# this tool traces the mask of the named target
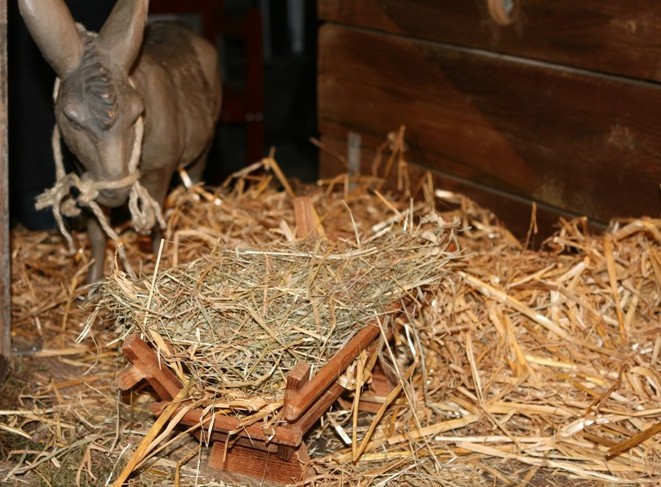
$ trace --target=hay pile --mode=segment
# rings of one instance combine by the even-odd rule
[[[432,306],[426,307],[416,325],[426,346],[426,362],[415,388],[418,393],[418,419],[425,426],[414,433],[387,437],[389,445],[424,439],[443,457],[481,455],[521,462],[537,469],[544,468],[608,482],[658,482],[660,474],[661,430],[661,252],[661,220],[641,220],[614,226],[605,236],[588,236],[580,220],[562,223],[561,231],[548,242],[543,252],[520,251],[503,253],[498,247],[474,252],[467,270],[459,272],[460,282],[453,294],[439,294]]]
[[[118,271],[103,283],[89,323],[95,323],[99,310],[110,311],[116,322],[116,332],[121,341],[130,333],[141,332],[174,368],[181,368],[208,398],[209,404],[225,404],[226,414],[236,414],[243,410],[254,412],[266,407],[275,412],[282,403],[286,376],[298,362],[305,361],[318,371],[360,329],[375,318],[385,325],[391,321],[400,302],[418,306],[425,301],[424,290],[436,287],[459,257],[453,237],[456,223],[447,223],[435,213],[414,221],[413,216],[390,224],[375,236],[353,236],[337,240],[319,239],[296,241],[279,240],[259,247],[232,248],[218,247],[209,254],[184,265],[164,270],[134,282]],[[162,343],[168,344],[169,352],[162,351]]]
[[[656,485],[661,477],[661,374],[661,220],[646,219],[617,223],[603,235],[589,235],[582,221],[561,221],[558,233],[539,251],[527,250],[497,223],[492,214],[460,196],[434,191],[427,179],[410,192],[386,192],[381,181],[374,178],[342,179],[280,190],[272,184],[270,173],[257,176],[246,171],[233,186],[211,193],[200,188],[176,192],[169,201],[167,245],[155,274],[156,257],[140,252],[142,243],[129,231],[122,235],[136,264],[143,262],[143,279],[130,283],[114,275],[108,285],[118,297],[122,285],[134,299],[121,305],[127,319],[120,326],[155,327],[174,343],[181,328],[167,329],[180,301],[195,311],[186,326],[199,329],[199,344],[216,343],[203,335],[236,329],[241,320],[235,301],[221,311],[235,324],[219,328],[202,314],[218,311],[203,300],[191,303],[183,291],[189,287],[204,291],[206,280],[198,278],[193,286],[177,287],[189,270],[214,277],[224,290],[237,291],[237,271],[248,258],[258,266],[273,266],[276,257],[265,253],[274,246],[318,264],[325,255],[351,256],[375,247],[382,237],[384,248],[396,248],[398,238],[409,238],[442,261],[463,249],[464,259],[456,260],[429,278],[438,284],[425,298],[401,291],[428,281],[417,276],[400,287],[388,288],[398,300],[404,295],[422,305],[417,313],[398,317],[393,348],[410,351],[398,377],[401,392],[381,418],[363,412],[355,422],[349,401],[336,405],[306,440],[316,474],[306,485],[498,485]],[[1,481],[7,484],[94,485],[110,484],[154,422],[147,409],[152,397],[139,391],[128,397],[119,397],[111,375],[122,367],[123,358],[109,344],[118,342],[117,330],[100,322],[85,330],[90,311],[75,300],[87,292],[73,276],[84,276],[86,253],[67,256],[59,238],[19,231],[13,233],[13,317],[22,327],[17,331],[28,344],[31,334],[43,336],[44,355],[51,355],[49,366],[73,367],[83,378],[64,378],[43,367],[21,386],[19,373],[14,379],[13,405],[2,410]],[[225,485],[204,476],[203,448],[188,435],[174,432],[164,440],[172,442],[135,471],[138,485]],[[273,332],[287,313],[269,313],[271,304],[293,298],[288,290],[301,288],[297,272],[271,275],[276,287],[257,271],[242,299]],[[326,231],[337,243],[295,243],[293,193],[309,195]],[[459,231],[444,227],[436,243],[420,234],[398,231],[433,209],[447,222],[459,221]],[[313,332],[323,339],[299,352],[278,356],[278,371],[290,357],[312,355],[323,360],[326,329],[313,319],[297,337],[307,340]],[[225,388],[205,363],[195,370],[209,390]],[[386,266],[379,258],[355,261],[341,280],[363,269]],[[231,376],[231,381],[254,381],[265,373],[254,371]],[[277,400],[280,377],[274,372],[269,398]],[[313,299],[307,299],[300,314],[314,317]],[[375,303],[364,316],[382,312],[388,299]],[[349,298],[367,300],[374,292],[366,290]],[[18,367],[35,367],[28,357],[18,359]],[[410,196],[418,190],[424,198],[412,205]],[[80,346],[74,340],[81,332],[87,337]],[[198,352],[185,342],[180,351]],[[311,274],[309,267],[300,271],[303,280]],[[256,333],[269,335],[261,324]],[[341,286],[338,296],[349,299]]]

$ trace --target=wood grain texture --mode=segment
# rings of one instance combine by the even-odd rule
[[[595,75],[429,42],[326,24],[320,31],[319,79],[318,83],[320,132],[342,139],[350,131],[381,138],[402,124],[407,127],[406,140],[410,147],[409,159],[442,175],[516,199],[530,199],[559,211],[586,215],[598,222],[607,222],[610,218],[660,214],[659,186],[661,175],[661,90],[657,85]]]
[[[282,415],[288,422],[293,422],[300,418],[309,408],[315,404],[317,399],[330,390],[334,391],[332,387],[335,380],[343,374],[348,366],[354,361],[358,354],[370,345],[380,335],[380,329],[378,323],[370,322],[357,332],[342,349],[338,352],[292,397],[283,405]],[[336,397],[323,407],[317,418],[330,406]]]
[[[553,0],[515,0],[514,22],[506,27],[498,25],[488,13],[487,0],[319,0],[319,18],[346,24],[419,38],[481,49],[624,76],[661,81],[661,3],[656,0]]]
[[[290,446],[297,447],[301,444],[304,433],[297,425],[289,425],[285,423],[275,426],[271,429],[267,429],[260,423],[256,423],[245,426],[239,417],[218,414],[213,418],[213,430],[223,434],[228,432],[232,432],[232,437],[237,438],[239,432],[256,444],[258,443]],[[204,413],[202,409],[198,408],[190,411],[181,419],[181,424],[188,426],[193,426],[198,425],[209,418],[208,414]],[[150,406],[152,413],[159,415],[164,407],[168,403],[155,403]]]
[[[135,385],[135,380],[142,376],[151,385],[161,399],[169,401],[176,397],[183,387],[183,384],[162,359],[157,354],[156,350],[140,338],[138,334],[133,334],[126,338],[121,347],[122,352],[135,369],[127,369],[118,376],[118,387],[127,389]]]
[[[1,275],[0,282],[0,385],[9,373],[9,361],[11,349],[11,305],[10,294],[11,284],[10,261],[9,222],[8,154],[7,99],[7,52],[6,48],[7,30],[7,5],[6,0],[0,0],[0,48],[0,271]]]

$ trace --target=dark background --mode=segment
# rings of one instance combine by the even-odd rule
[[[261,52],[263,67],[264,124],[263,155],[272,147],[276,147],[276,158],[288,176],[311,182],[317,177],[317,151],[308,139],[316,135],[316,2],[304,0],[225,0],[223,16],[239,18],[251,9],[258,9],[261,14],[263,42]],[[54,167],[50,140],[54,122],[51,94],[55,76],[33,42],[19,14],[16,2],[9,2],[8,54],[9,58],[9,152],[10,174],[10,210],[12,222],[36,229],[53,228],[53,220],[50,211],[35,212],[34,198],[54,182]],[[249,163],[246,146],[246,125],[239,123],[220,123],[210,156],[205,180],[210,184],[218,184],[228,175]],[[243,40],[220,36],[217,41],[221,54],[224,85],[241,89],[246,81],[246,46]],[[114,5],[115,0],[67,0],[75,20],[82,23],[90,30],[98,31]],[[174,12],[164,17],[173,17],[199,29],[202,19],[193,14],[180,15]],[[151,0],[151,9],[155,10],[159,0]]]

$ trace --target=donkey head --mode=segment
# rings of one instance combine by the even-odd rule
[[[56,72],[61,81],[55,100],[55,113],[57,124],[66,143],[94,181],[117,181],[129,175],[129,163],[135,136],[135,125],[144,110],[143,100],[130,84],[129,73],[140,51],[148,7],[148,0],[118,0],[110,16],[97,36],[76,25],[63,0],[19,0],[20,10],[31,34],[45,58]],[[125,202],[130,190],[128,186],[122,189],[102,190],[97,201],[105,206],[118,206]]]

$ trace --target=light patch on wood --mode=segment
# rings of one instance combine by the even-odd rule
[[[635,151],[636,147],[634,136],[629,127],[618,122],[611,127],[607,139],[608,144],[622,150],[626,150],[631,152]]]

